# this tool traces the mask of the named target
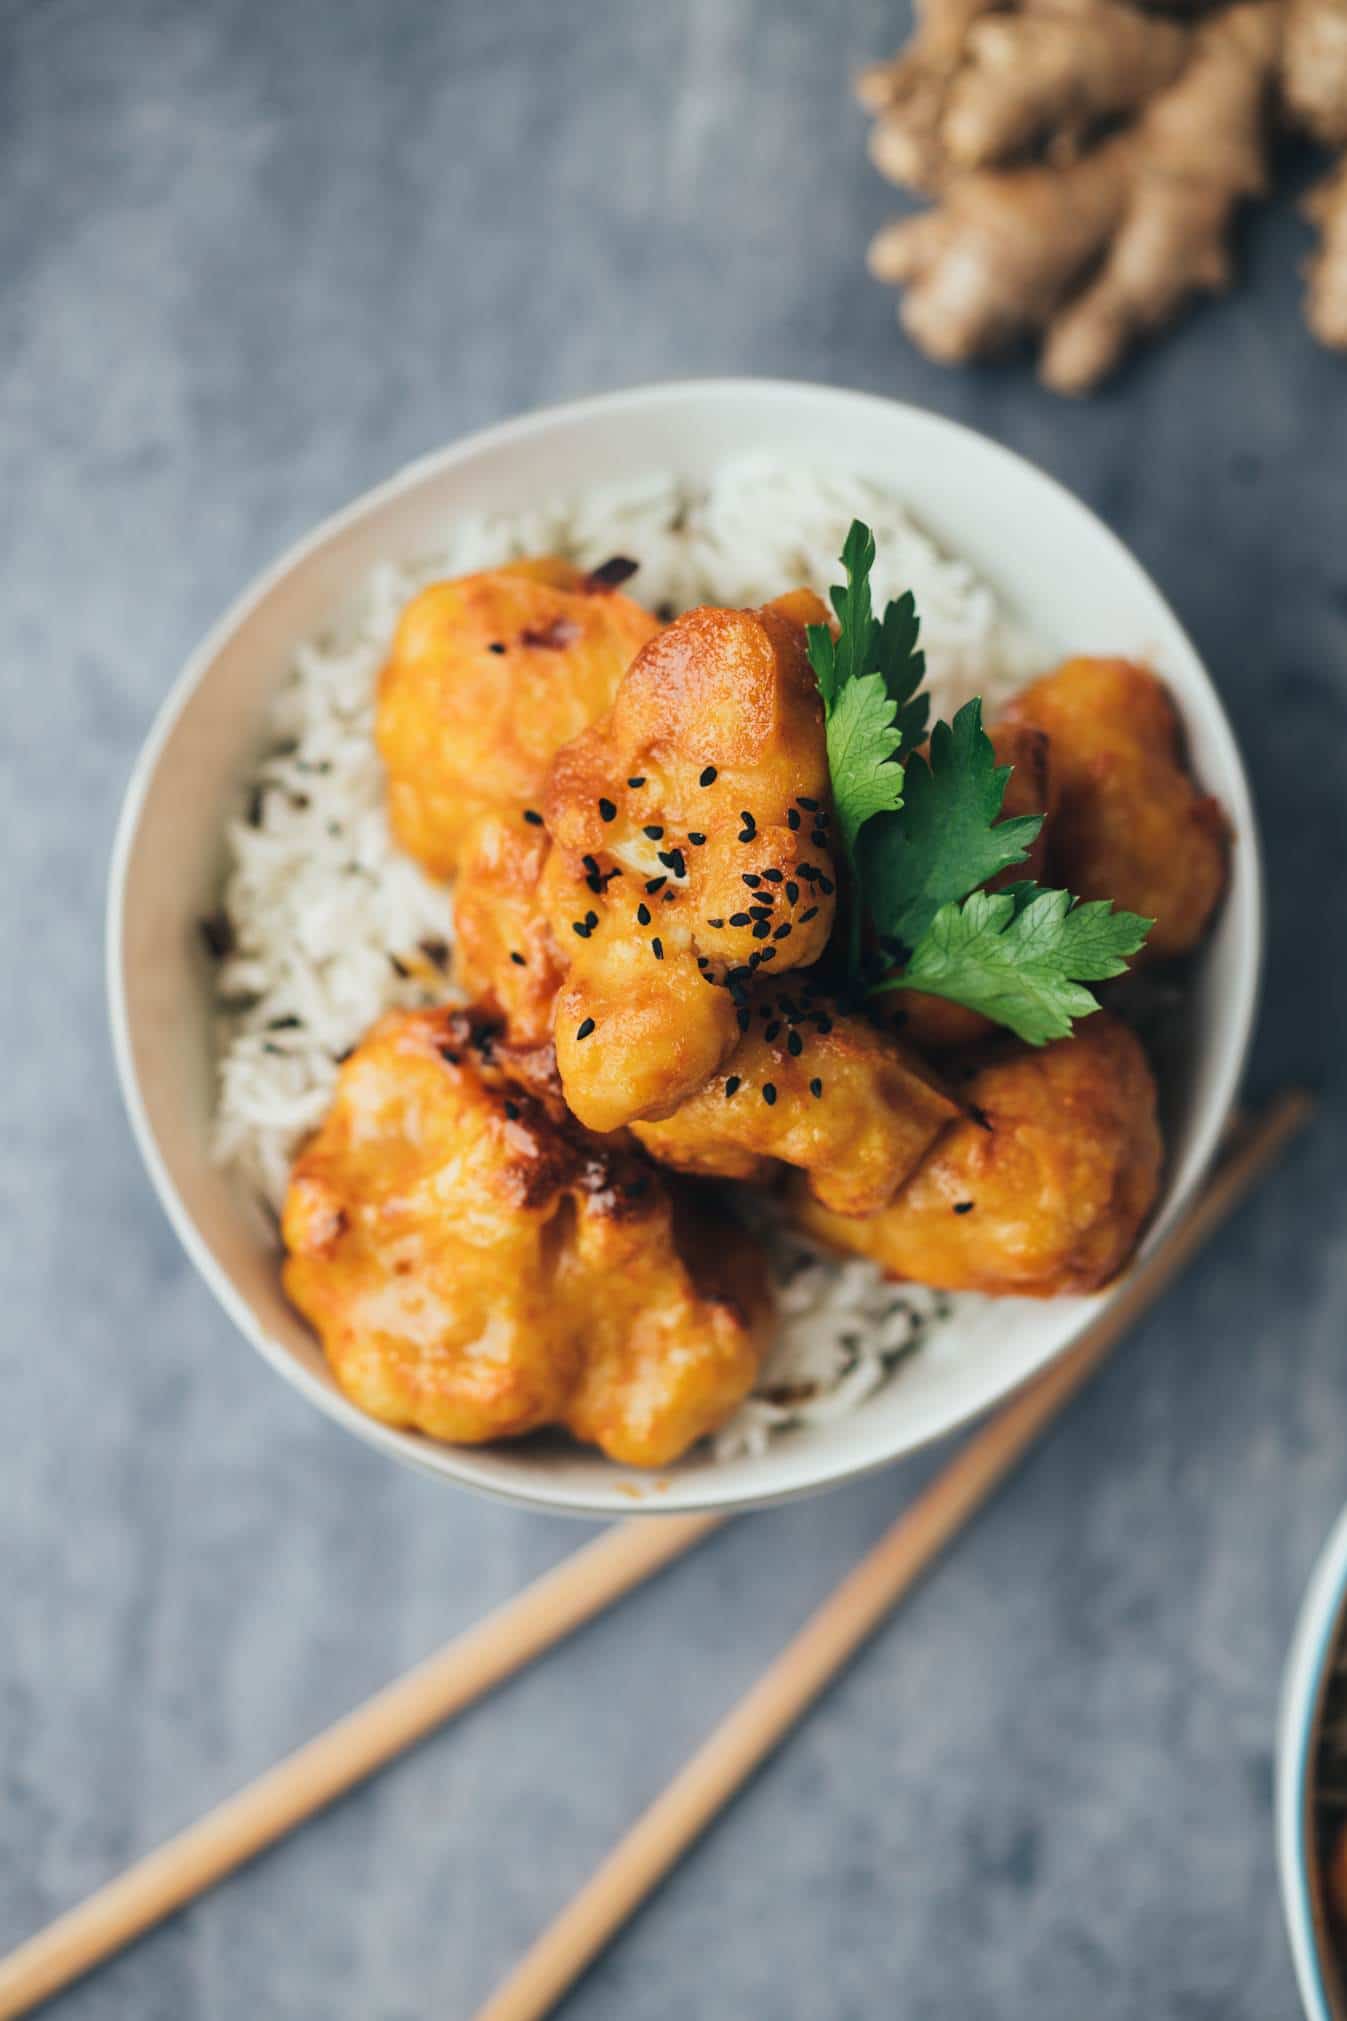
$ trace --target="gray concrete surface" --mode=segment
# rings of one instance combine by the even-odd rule
[[[1088,407],[1053,402],[1018,364],[951,377],[906,350],[860,256],[886,205],[844,85],[849,67],[897,39],[900,5],[710,0],[664,5],[432,4],[6,0],[0,12],[0,645],[4,689],[0,1387],[0,1945],[15,1941],[576,1544],[575,1528],[476,1502],[395,1469],[317,1417],[237,1341],[182,1257],[140,1170],[111,1077],[100,968],[103,876],[117,801],[136,747],[183,654],[242,581],[312,521],[425,447],[541,401],[662,375],[733,370],[803,375],[896,392],[972,422],[1038,459],[1097,506],[1156,572],[1216,670],[1249,753],[1268,843],[1273,933],[1254,1092],[1295,1075],[1326,1091],[1317,1133],[1188,1277],[998,1503],[574,1996],[567,2011],[599,2021],[771,2015],[1267,2021],[1296,2007],[1275,1892],[1270,1799],[1276,1684],[1301,1583],[1347,1488],[1347,1253],[1343,1177],[1347,691],[1347,367],[1313,350],[1296,314],[1304,228],[1285,199],[1249,223],[1239,298],[1203,313]],[[351,2021],[463,2016],[929,1468],[927,1463],[741,1524],[569,1649],[63,1999],[70,2021]]]

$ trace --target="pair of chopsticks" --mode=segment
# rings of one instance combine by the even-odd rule
[[[538,2021],[581,1974],[922,1574],[987,1500],[1141,1316],[1269,1168],[1311,1113],[1308,1095],[1285,1092],[1241,1130],[1187,1218],[1161,1249],[1135,1268],[1108,1309],[1074,1346],[973,1435],[809,1621],[643,1815],[480,2011],[476,2021]],[[0,1961],[0,2021],[29,2011],[267,1847],[711,1534],[726,1519],[713,1515],[646,1517],[611,1528],[510,1601]]]

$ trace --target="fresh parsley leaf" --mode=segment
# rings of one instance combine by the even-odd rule
[[[888,603],[875,641],[874,662],[884,677],[897,709],[897,720],[901,735],[900,758],[915,747],[924,737],[929,711],[929,695],[918,692],[925,673],[924,653],[917,648],[920,626],[912,591]]]
[[[1021,884],[996,894],[977,890],[961,904],[942,905],[901,976],[880,986],[918,989],[964,1005],[1009,1028],[1029,1044],[1038,1045],[1069,1035],[1073,1019],[1087,1016],[1099,1007],[1084,983],[1120,975],[1143,943],[1153,922],[1131,913],[1114,910],[1108,901],[1077,903],[1065,891],[1043,891],[1033,884]]]
[[[1011,767],[997,765],[994,748],[982,728],[980,700],[973,699],[957,712],[952,724],[937,722],[931,735],[928,758],[916,753],[906,763],[902,810],[871,829],[866,838],[861,866],[868,908],[879,935],[915,949],[943,906],[961,899],[1011,865],[1023,861],[1042,826],[1041,815],[998,820]]]
[[[864,824],[876,815],[896,810],[903,802],[904,769],[893,761],[902,739],[895,722],[898,708],[879,671],[852,678],[841,690],[826,723],[827,749],[834,803],[848,858],[854,861],[857,839]]]
[[[979,888],[1025,858],[1042,825],[1042,816],[1000,819],[1010,767],[998,765],[975,699],[932,730],[928,754],[918,753],[929,717],[918,618],[911,593],[888,603],[881,620],[874,617],[869,578],[876,558],[873,534],[859,521],[853,521],[841,557],[847,581],[830,592],[839,630],[825,624],[808,627],[808,652],[823,701],[833,801],[852,878],[849,961],[853,981],[862,973],[862,924],[868,916],[885,951],[907,962],[906,970],[876,983],[873,992],[914,987],[980,1011],[1036,1045],[1069,1033],[1072,1019],[1098,1008],[1085,983],[1119,974],[1144,940],[1151,922],[1025,882],[994,894]]]

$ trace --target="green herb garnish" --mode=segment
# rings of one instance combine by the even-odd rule
[[[976,698],[931,731],[928,756],[913,750],[925,731],[929,698],[919,691],[925,658],[917,648],[919,623],[910,593],[873,616],[869,579],[876,554],[873,534],[855,520],[841,554],[848,582],[830,592],[839,634],[822,625],[808,628],[809,655],[823,699],[834,804],[851,874],[849,967],[854,986],[861,982],[863,926],[868,919],[889,966],[868,981],[869,994],[915,988],[979,1011],[1035,1046],[1069,1034],[1073,1020],[1099,1008],[1085,983],[1118,975],[1141,946],[1153,922],[1098,901],[1080,905],[1068,894],[1025,882],[993,894],[981,887],[1026,857],[1042,826],[1042,816],[1000,818],[1010,767],[998,766]]]

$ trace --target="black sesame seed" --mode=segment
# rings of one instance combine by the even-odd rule
[[[767,1081],[762,1088],[762,1096],[768,1106],[774,1106],[777,1099],[777,1089],[773,1083]]]
[[[399,978],[406,979],[410,976],[412,970],[395,954],[390,953],[388,957],[390,965]]]
[[[816,1028],[819,1034],[825,1036],[833,1030],[833,1019],[825,1013],[817,1016],[816,1021]]]
[[[644,887],[647,895],[654,895],[664,888],[668,880],[666,876],[661,875],[647,881]]]
[[[827,847],[828,838],[824,832],[816,828],[810,835],[810,842],[815,846],[823,848]]]
[[[441,1044],[438,1049],[440,1056],[449,1063],[456,1066],[460,1064],[461,1055],[458,1050],[446,1044]],[[341,1057],[350,1058],[350,1051]]]
[[[604,879],[596,872],[586,877],[585,882],[588,889],[596,895],[601,895],[604,888]]]
[[[811,1080],[809,1085],[811,1094],[817,1099],[821,1097],[823,1090],[823,1083],[820,1078],[816,1077]]]
[[[598,916],[594,911],[590,910],[585,914],[585,923],[592,931],[599,923]]]
[[[954,1213],[960,1215],[965,1215],[973,1210],[974,1202],[970,1200],[955,1203],[953,1209]]]
[[[730,1075],[725,1084],[725,1099],[731,1099],[742,1084],[741,1076],[736,1075]]]
[[[741,911],[729,916],[729,923],[731,927],[745,927],[751,923],[747,912]]]
[[[819,888],[825,896],[830,896],[834,894],[835,890],[835,885],[827,876],[820,875],[818,879]]]
[[[643,926],[651,924],[652,915],[648,906],[643,902],[638,905],[636,916],[638,923]]]
[[[760,876],[756,873],[741,873],[741,881],[752,890],[759,887],[762,881]]]
[[[496,641],[489,644],[487,650],[494,655],[504,655],[507,649],[506,645],[502,642]]]
[[[704,846],[707,839],[705,833],[694,831],[689,831],[687,839],[690,845],[696,847]]]
[[[759,920],[752,928],[753,939],[760,940],[767,939],[771,932],[770,923],[766,920]]]
[[[518,1121],[520,1114],[520,1110],[518,1104],[512,1100],[506,1099],[503,1104],[506,1117],[512,1121]]]
[[[815,918],[818,914],[819,908],[816,906],[811,906],[800,914],[801,923],[805,923]]]
[[[819,803],[816,799],[801,795],[797,797],[797,804],[810,812],[817,812],[819,808]]]
[[[644,775],[637,775],[627,778],[627,787],[635,791],[641,788],[646,784]]]
[[[657,961],[662,961],[664,957],[664,952],[662,942],[657,936],[651,943],[652,952]]]
[[[765,870],[762,874],[765,880],[770,884],[778,885],[783,882],[783,873],[780,869],[772,867]]]
[[[586,940],[590,937],[591,929],[584,921],[572,921],[572,931],[579,937]]]
[[[672,889],[666,889],[663,895],[663,903],[668,904],[677,902],[677,892]]]
[[[798,884],[793,881],[787,881],[785,888],[785,893],[788,903],[793,906],[797,904],[800,896]]]
[[[615,803],[605,797],[601,797],[598,802],[598,809],[602,820],[606,823],[610,823],[616,818],[617,810]]]
[[[777,941],[781,941],[791,936],[792,928],[790,922],[784,922],[775,929],[772,938]]]
[[[526,966],[526,961],[524,956],[518,951],[511,951],[510,958],[512,963],[518,966],[522,967]]]
[[[582,864],[587,873],[592,877],[599,875],[599,867],[596,858],[591,854],[587,854],[582,857]]]
[[[524,819],[529,825],[543,826],[543,815],[535,809],[525,809],[524,814]]]
[[[771,908],[764,904],[756,904],[748,908],[748,916],[757,923],[771,918]]]
[[[723,918],[709,918],[706,925],[715,930],[719,930],[723,929],[725,922]]]
[[[590,585],[605,588],[614,588],[631,578],[639,568],[639,562],[621,555],[615,555],[590,572],[587,579]]]
[[[583,1020],[576,1030],[576,1040],[581,1041],[591,1035],[595,1028],[595,1020],[591,1017]]]
[[[788,1033],[787,1042],[787,1049],[791,1056],[799,1058],[803,1050],[803,1042],[798,1031],[793,1029]]]
[[[779,1021],[774,1020],[767,1025],[763,1034],[764,1041],[770,1043],[778,1036],[781,1030],[781,1025]]]
[[[675,848],[667,852],[659,852],[658,859],[664,865],[678,878],[683,878],[686,873],[686,865],[684,856],[681,850]]]
[[[712,765],[707,765],[700,775],[699,782],[700,786],[704,788],[711,786],[717,777],[717,768]]]
[[[740,1008],[736,1014],[736,1019],[740,1033],[747,1033],[750,1025],[750,1014],[746,1008]]]
[[[777,950],[774,946],[769,946],[755,958],[763,963],[767,963],[772,961],[776,958]]]
[[[740,810],[740,817],[741,821],[745,826],[752,827],[756,825],[754,815],[748,810]]]
[[[801,825],[801,818],[798,811],[794,808],[790,808],[787,814],[787,823],[789,828],[794,831],[798,831]]]
[[[658,840],[662,838],[664,833],[663,827],[658,824],[652,824],[644,827],[643,832],[650,840]]]

